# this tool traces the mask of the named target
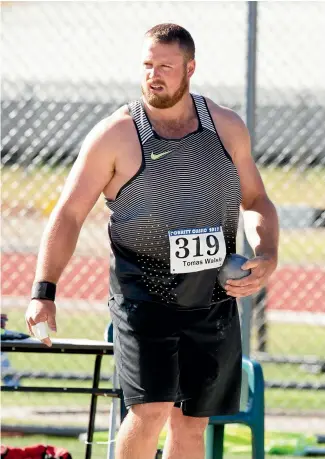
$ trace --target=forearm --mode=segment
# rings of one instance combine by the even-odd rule
[[[47,281],[57,283],[64,269],[68,263],[74,252],[77,242],[81,227],[77,220],[71,216],[65,215],[64,212],[61,212],[52,214],[43,234],[40,246],[35,276],[35,281]]]
[[[279,235],[279,228],[277,212],[272,202],[265,196],[257,198],[252,204],[250,208],[245,210],[243,215],[244,221],[244,225],[248,241],[253,249],[256,256],[261,255],[266,255],[272,257],[277,263]]]

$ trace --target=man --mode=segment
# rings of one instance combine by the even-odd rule
[[[114,328],[115,356],[128,413],[119,431],[116,448],[116,459],[153,459],[159,434],[167,420],[168,431],[163,458],[168,459],[201,459],[204,455],[203,435],[209,416],[238,412],[241,380],[241,342],[236,298],[253,294],[266,283],[277,264],[278,226],[276,211],[266,194],[262,181],[251,156],[249,134],[243,122],[236,113],[209,100],[189,92],[189,82],[195,70],[195,47],[191,35],[182,27],[172,24],[159,24],[145,34],[142,65],[143,71],[142,90],[143,98],[119,109],[113,115],[99,123],[86,138],[42,239],[38,260],[32,297],[25,317],[29,327],[46,320],[52,330],[56,330],[54,295],[56,285],[75,248],[79,232],[86,217],[102,192],[112,213],[109,228],[112,253],[110,310]],[[251,268],[251,275],[245,279],[228,282],[225,290],[218,284],[217,273],[227,254],[237,252],[235,244],[240,204],[243,210],[255,255],[243,268]],[[44,342],[51,345],[48,337]]]

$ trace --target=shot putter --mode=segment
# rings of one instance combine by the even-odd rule
[[[47,323],[45,322],[40,322],[33,326],[31,326],[33,334],[37,339],[41,340],[49,337],[48,331],[47,328]]]
[[[251,273],[251,269],[244,270],[240,268],[248,259],[245,257],[238,254],[231,254],[226,257],[224,262],[219,272],[218,277],[219,282],[222,287],[225,288],[226,282],[230,279],[240,279],[249,276]]]

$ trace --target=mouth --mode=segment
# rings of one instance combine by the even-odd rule
[[[163,86],[159,85],[149,85],[150,89],[155,92],[160,92],[164,89]]]

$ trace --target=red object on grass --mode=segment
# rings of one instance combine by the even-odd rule
[[[51,446],[47,446],[39,444],[23,448],[9,447],[1,444],[1,458],[4,459],[72,459],[71,455],[68,451],[63,448]]]

